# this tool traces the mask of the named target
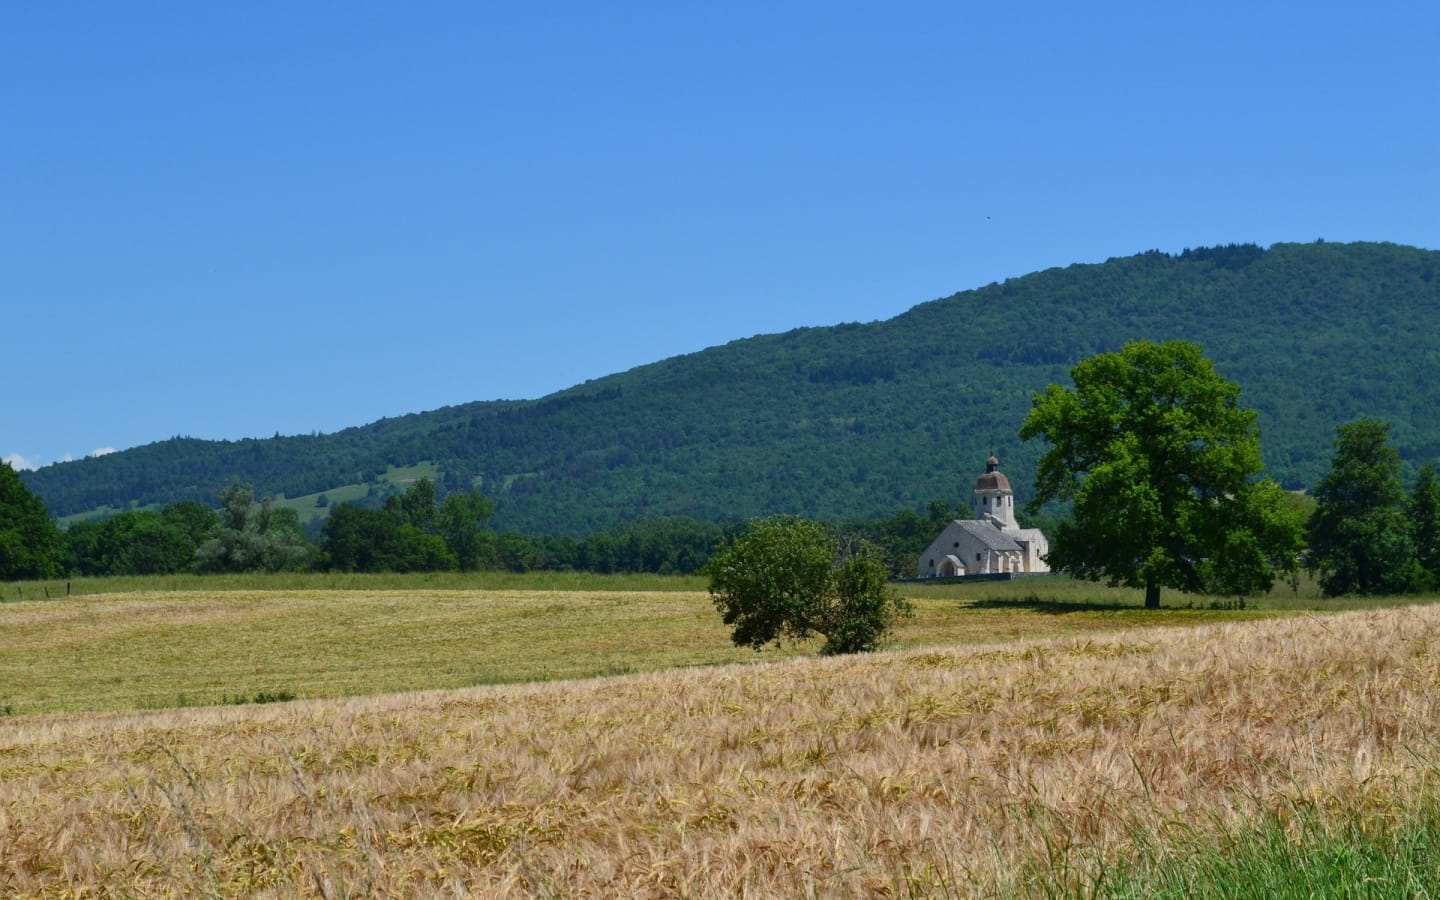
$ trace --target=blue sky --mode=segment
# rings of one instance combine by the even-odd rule
[[[7,388],[0,396],[0,458],[31,466],[183,435],[221,440],[330,430],[471,400],[535,397],[606,374],[760,333],[890,317],[923,301],[1052,266],[1232,241],[1382,240],[1440,249],[1440,3],[1426,2],[1316,3],[729,3],[78,3],[61,1],[0,6],[0,289]]]

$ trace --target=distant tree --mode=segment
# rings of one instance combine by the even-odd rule
[[[47,578],[60,574],[62,547],[59,533],[49,517],[43,502],[26,488],[8,462],[0,461],[0,581]]]
[[[408,523],[400,524],[389,511],[363,508],[353,504],[340,504],[333,508],[321,531],[319,567],[332,570],[362,572],[395,572],[442,571],[455,568],[455,559],[440,537]]]
[[[196,548],[214,536],[218,530],[220,520],[216,510],[194,500],[182,500],[168,505],[162,510],[161,514],[166,523],[183,533],[188,541]]]
[[[102,547],[102,540],[105,534],[104,523],[96,521],[82,521],[73,523],[63,531],[61,537],[65,562],[64,569],[69,576],[91,576],[107,574]]]
[[[426,532],[433,530],[438,509],[436,487],[428,477],[421,477],[402,493],[388,497],[382,508],[395,519],[398,524],[409,525]]]
[[[440,536],[412,525],[407,524],[398,527],[400,558],[390,569],[399,572],[447,571],[456,569],[456,559]]]
[[[543,561],[540,544],[534,539],[519,532],[508,531],[498,535],[495,551],[498,564],[504,569],[514,572],[526,572],[540,568]]]
[[[398,558],[399,528],[388,514],[381,510],[363,508],[354,504],[344,503],[336,506],[329,513],[321,532],[319,566],[325,569],[352,572],[378,572],[392,570]]]
[[[733,626],[733,643],[758,649],[786,638],[802,641],[816,634],[826,638],[821,652],[828,655],[872,651],[898,618],[909,613],[909,604],[888,589],[886,567],[875,547],[863,541],[842,541],[819,523],[791,516],[777,516],[758,520],[730,546],[713,556],[702,571],[710,577],[709,592],[726,625]]]
[[[302,532],[297,514],[293,509],[275,507],[268,495],[257,504],[252,486],[234,481],[220,493],[219,527],[215,535],[203,543],[196,551],[195,570],[204,573],[276,572],[303,569],[313,552]]]
[[[118,513],[102,521],[76,523],[64,532],[69,572],[79,575],[137,575],[170,574],[190,569],[197,546],[184,531],[162,513],[133,510]]]
[[[892,577],[911,577],[916,570],[919,556],[941,531],[954,519],[969,516],[968,511],[962,511],[943,500],[932,499],[923,514],[913,509],[901,511],[887,517],[863,521],[846,523],[842,527],[845,533],[857,535],[879,547]]]
[[[1183,341],[1127,343],[1120,351],[1092,356],[1072,368],[1073,390],[1053,384],[1036,397],[1019,434],[1023,439],[1044,438],[1053,446],[1040,459],[1032,513],[1051,500],[1074,502],[1074,518],[1060,522],[1051,538],[1050,566],[1080,577],[1145,590],[1145,607],[1158,608],[1163,586],[1198,593],[1257,594],[1273,586],[1277,570],[1293,570],[1303,528],[1275,482],[1258,478],[1262,464],[1254,411],[1239,406],[1239,387],[1217,374],[1197,345]]]
[[[1428,588],[1440,588],[1440,479],[1433,464],[1427,463],[1421,467],[1416,481],[1407,500],[1406,509],[1418,562],[1423,569]]]
[[[489,500],[475,491],[451,494],[438,504],[435,484],[423,477],[405,491],[389,496],[379,510],[364,509],[348,503],[334,507],[321,531],[321,555],[319,564],[324,568],[368,572],[391,571],[477,570],[486,556],[486,538],[479,528],[494,510]]]
[[[1346,594],[1393,594],[1408,591],[1416,574],[1415,547],[1404,509],[1405,496],[1400,479],[1400,454],[1388,444],[1391,425],[1372,419],[1363,419],[1338,427],[1331,467],[1314,490],[1317,505],[1309,523],[1309,569],[1319,575],[1322,591],[1331,597]]]
[[[475,490],[446,495],[435,518],[437,530],[462,571],[473,571],[481,567],[484,543],[481,526],[493,514],[494,504]]]

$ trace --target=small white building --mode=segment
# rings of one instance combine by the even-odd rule
[[[917,577],[922,578],[1011,573],[1044,573],[1050,571],[1045,559],[1049,552],[1048,542],[1041,530],[1020,528],[1014,519],[1014,495],[1006,476],[999,471],[998,459],[992,455],[987,461],[985,473],[978,477],[970,502],[973,519],[952,521],[919,558]]]

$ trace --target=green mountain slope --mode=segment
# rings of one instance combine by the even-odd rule
[[[1066,379],[1074,362],[1132,339],[1195,340],[1259,413],[1268,472],[1290,488],[1312,483],[1327,467],[1335,426],[1363,415],[1393,420],[1398,449],[1412,463],[1440,457],[1440,267],[1440,252],[1383,244],[1320,244],[1204,248],[1175,256],[1156,252],[1045,271],[926,303],[888,321],[812,328],[751,338],[615,374],[534,401],[469,404],[380,422],[330,435],[233,442],[171,441],[25,473],[26,482],[57,516],[108,505],[211,498],[233,473],[266,491],[295,495],[375,477],[385,466],[434,461],[451,489],[477,482],[497,501],[496,526],[540,533],[585,533],[644,515],[681,514],[726,521],[779,510],[841,520],[883,515],[936,498],[962,499],[987,454],[997,453],[1023,499],[1041,448],[1015,439],[1033,392]]]

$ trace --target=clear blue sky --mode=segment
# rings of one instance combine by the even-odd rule
[[[891,317],[920,302],[1040,269],[1159,249],[1244,241],[1381,240],[1440,249],[1440,6],[1434,0],[1294,3],[772,3],[196,2],[79,3],[62,0],[0,6],[0,291],[6,388],[0,395],[0,457],[31,466],[183,435],[222,439],[327,431],[471,400],[538,397],[581,381],[759,333]]]

